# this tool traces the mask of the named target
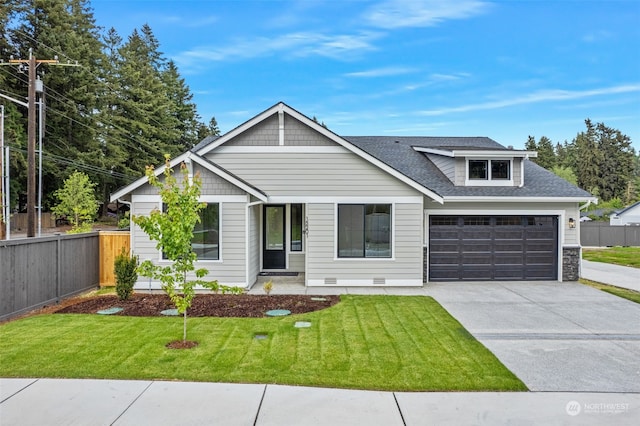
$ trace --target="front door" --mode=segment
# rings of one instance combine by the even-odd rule
[[[263,269],[286,269],[286,237],[285,232],[286,228],[285,223],[285,205],[268,205],[264,207],[263,222]]]

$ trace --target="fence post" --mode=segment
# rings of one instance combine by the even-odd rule
[[[61,233],[56,233],[57,237],[56,242],[56,303],[60,303],[61,284],[62,254],[61,246],[62,244]]]

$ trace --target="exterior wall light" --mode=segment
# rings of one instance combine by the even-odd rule
[[[576,227],[576,223],[574,219],[575,218],[569,218],[568,224],[570,229],[574,229]]]

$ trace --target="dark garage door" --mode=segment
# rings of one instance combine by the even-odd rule
[[[556,216],[429,216],[429,281],[480,280],[557,280],[558,221]]]

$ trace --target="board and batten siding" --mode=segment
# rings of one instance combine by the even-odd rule
[[[487,202],[473,203],[445,203],[444,205],[428,202],[426,199],[425,204],[427,214],[434,215],[447,214],[454,212],[453,214],[484,215],[498,216],[519,215],[534,215],[538,216],[543,215],[558,216],[560,227],[558,234],[561,246],[576,246],[580,244],[578,226],[575,228],[569,228],[569,218],[574,218],[575,222],[579,220],[579,208],[578,203],[570,203],[572,202],[560,203],[547,201],[543,202],[533,202],[491,203]],[[425,246],[428,241],[428,236],[425,232]]]
[[[266,193],[271,197],[278,196],[302,197],[323,196],[337,197],[353,195],[388,196],[415,196],[417,191],[363,159],[346,150],[340,153],[305,153],[277,152],[252,153],[226,152],[209,154],[208,158]]]
[[[394,203],[392,209],[393,220],[392,239],[393,258],[389,259],[382,258],[356,259],[337,259],[336,234],[335,203],[307,203],[307,215],[309,223],[309,234],[306,240],[306,251],[307,261],[306,280],[308,286],[342,285],[359,286],[383,285],[390,286],[421,286],[423,273],[422,244],[422,203]]]

